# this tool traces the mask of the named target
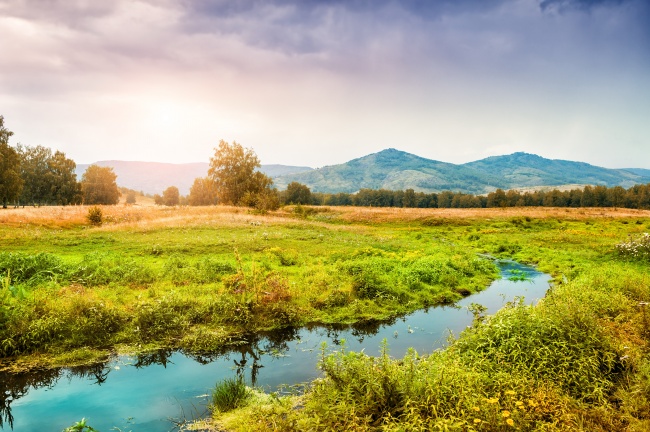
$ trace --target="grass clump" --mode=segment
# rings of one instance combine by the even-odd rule
[[[242,407],[252,396],[251,390],[247,387],[241,377],[234,378],[227,378],[217,383],[212,393],[212,407],[214,411],[221,413],[230,411],[234,409]]]

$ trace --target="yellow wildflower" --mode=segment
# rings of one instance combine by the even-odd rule
[[[491,404],[497,403],[498,402],[498,398],[489,398],[491,399],[487,399],[487,402]]]
[[[516,405],[519,407],[523,406],[525,404],[521,401],[516,401],[515,404]]]
[[[513,419],[509,418],[506,421],[506,422],[509,426],[513,426],[514,424],[514,423]]]
[[[480,408],[476,406],[475,405],[472,409],[477,412],[481,411],[480,410]]]
[[[509,418],[511,414],[510,411],[506,410],[505,409],[502,413],[502,417],[507,418],[508,416]]]
[[[475,424],[478,424],[482,422],[482,420],[477,418],[475,418],[474,421]]]

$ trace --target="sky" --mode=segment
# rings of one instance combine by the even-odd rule
[[[340,163],[391,147],[434,160],[461,163],[522,151],[553,159],[581,161],[609,168],[650,167],[650,0],[169,0],[0,0],[0,112],[13,136],[10,144],[39,145],[62,151],[78,163],[112,160],[171,162],[208,162],[221,139],[253,149],[262,163],[318,167]]]

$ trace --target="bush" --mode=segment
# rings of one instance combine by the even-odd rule
[[[95,226],[101,226],[103,222],[103,214],[101,208],[96,206],[95,206],[88,208],[88,212],[86,218],[90,225]]]

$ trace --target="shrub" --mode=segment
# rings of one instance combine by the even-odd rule
[[[86,218],[90,225],[95,226],[101,226],[103,222],[103,214],[101,208],[97,206],[93,206],[88,209],[88,212]]]

